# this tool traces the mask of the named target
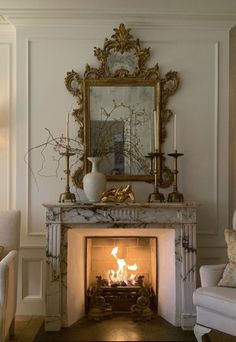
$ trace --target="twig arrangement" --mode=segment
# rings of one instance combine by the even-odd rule
[[[82,145],[78,139],[67,138],[62,135],[58,137],[54,137],[54,136],[48,128],[45,128],[48,134],[46,141],[33,147],[28,150],[24,157],[24,160],[28,167],[31,173],[36,185],[38,190],[39,190],[38,182],[37,181],[36,176],[33,170],[29,159],[33,151],[39,150],[42,160],[40,168],[36,171],[37,175],[44,177],[54,177],[58,178],[59,175],[58,172],[61,162],[64,153],[68,150],[68,145],[69,147],[69,151],[75,155],[74,160],[70,166],[73,167],[79,160],[82,154],[83,149],[84,149]],[[45,174],[45,167],[47,156],[46,156],[48,148],[52,148],[54,154],[51,156],[52,160],[56,163],[55,172],[54,174]],[[75,147],[70,145],[75,145]],[[69,145],[68,144],[69,141]]]

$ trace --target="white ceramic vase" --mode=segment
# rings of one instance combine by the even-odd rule
[[[87,158],[92,164],[92,168],[91,172],[85,175],[83,179],[83,184],[84,192],[86,196],[90,202],[99,202],[101,198],[102,193],[106,188],[106,178],[104,174],[100,172],[99,173],[98,165],[101,159],[100,157],[89,157]]]

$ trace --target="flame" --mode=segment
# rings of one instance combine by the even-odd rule
[[[135,263],[134,265],[128,265],[128,270],[137,271],[138,267]]]
[[[118,268],[116,271],[112,269],[108,269],[108,282],[110,286],[113,283],[122,282],[122,281],[126,283],[126,284],[130,283],[135,286],[136,274],[134,273],[130,273],[132,274],[128,275],[129,271],[137,271],[138,267],[136,264],[132,265],[128,265],[125,260],[126,259],[120,258],[118,258],[118,253],[119,249],[117,245],[116,247],[112,248],[111,255],[116,259]]]
[[[111,255],[115,256],[113,257],[116,258],[117,258],[118,251],[118,247],[114,247],[112,250]]]

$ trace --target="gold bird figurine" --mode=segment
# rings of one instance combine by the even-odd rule
[[[135,199],[134,194],[132,190],[132,188],[130,184],[129,184],[125,186],[121,186],[117,188],[112,188],[107,190],[102,193],[101,202],[110,202],[121,203],[127,201],[135,202]]]

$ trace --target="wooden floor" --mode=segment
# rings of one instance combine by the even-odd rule
[[[15,335],[13,339],[8,339],[5,341],[24,342],[30,342],[34,341],[34,339],[39,330],[42,325],[44,320],[44,316],[18,316],[16,317],[15,328]]]
[[[40,316],[16,316],[15,335],[13,340],[8,339],[5,341],[26,342],[33,342],[38,332],[43,330],[42,325],[43,325],[44,317]],[[236,342],[236,338],[216,331],[212,331],[209,335],[212,342]],[[62,340],[57,339],[57,334],[50,333],[50,339],[46,338],[40,339],[40,341],[53,341],[57,342]],[[70,334],[70,327],[67,331],[67,336],[66,341],[70,341],[72,338],[73,342],[75,341],[72,337],[73,333],[73,327]],[[179,335],[177,341],[186,341],[186,338],[182,339]],[[168,338],[163,341],[173,341],[173,339],[168,339]],[[88,338],[86,341],[90,341]],[[181,332],[180,336],[183,333]],[[35,339],[38,341],[38,338]]]

